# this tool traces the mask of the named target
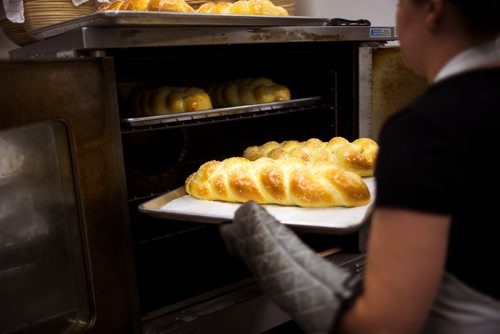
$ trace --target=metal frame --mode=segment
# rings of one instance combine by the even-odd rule
[[[149,25],[137,26],[117,26],[97,27],[93,26],[74,29],[48,39],[10,51],[10,59],[61,58],[72,58],[86,56],[91,56],[94,51],[122,48],[143,48],[176,46],[250,44],[275,43],[353,41],[366,42],[364,41],[383,42],[394,39],[394,28],[390,27],[342,26],[296,26],[262,27],[214,26],[153,26]]]
[[[364,46],[359,47],[359,80],[358,78],[359,86],[359,99],[358,97],[359,105],[359,137],[372,137],[372,123],[371,100],[371,85],[372,63],[372,47]]]

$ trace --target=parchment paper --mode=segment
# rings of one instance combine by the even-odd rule
[[[369,204],[363,206],[350,208],[341,207],[321,208],[304,208],[288,206],[270,205],[263,205],[268,211],[283,224],[326,229],[331,229],[348,232],[358,228],[364,223],[366,215],[369,215],[375,196],[375,191],[376,183],[373,177],[364,178],[371,194],[371,200]],[[212,223],[219,223],[232,220],[235,211],[242,204],[200,200],[185,194],[157,207],[146,204],[140,206],[140,211],[162,218],[174,218],[191,221],[198,221]]]

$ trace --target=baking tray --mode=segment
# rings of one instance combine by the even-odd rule
[[[164,115],[142,117],[130,118],[125,118],[121,120],[122,123],[131,127],[147,126],[168,123],[203,119],[207,118],[255,112],[270,111],[287,108],[296,108],[305,107],[316,104],[322,97],[316,96],[312,97],[283,101],[242,106],[222,108],[212,109],[199,111],[179,113]]]
[[[307,230],[337,234],[351,233],[359,229],[371,212],[375,195],[376,182],[374,177],[363,178],[371,193],[371,199],[369,204],[362,206],[350,208],[342,207],[318,208],[302,208],[293,206],[263,205],[267,210],[271,214],[283,224]],[[183,186],[172,191],[139,205],[139,211],[157,218],[213,224],[219,224],[232,220],[235,211],[242,204],[203,200],[187,195]]]
[[[302,16],[275,16],[253,15],[215,14],[187,13],[163,12],[131,11],[104,11],[85,16],[37,29],[32,31],[31,34],[38,39],[46,39],[63,33],[72,30],[83,27],[106,27],[131,26],[135,27],[166,26],[318,26],[329,25],[329,19],[325,18]]]

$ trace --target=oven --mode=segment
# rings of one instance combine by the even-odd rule
[[[12,51],[10,61],[1,63],[0,99],[1,103],[0,148],[3,170],[0,174],[0,256],[1,332],[15,332],[176,333],[260,333],[278,328],[290,320],[257,287],[250,273],[241,261],[229,255],[219,234],[217,225],[189,219],[156,217],[138,210],[142,204],[181,187],[188,176],[204,162],[241,155],[246,147],[271,141],[319,139],[326,141],[335,136],[353,139],[372,136],[372,54],[395,36],[391,27],[317,25],[275,26],[146,26],[91,26],[71,27],[44,40]],[[137,117],[131,110],[129,96],[134,87],[145,84],[192,85],[207,87],[214,81],[246,77],[267,77],[290,88],[292,100],[286,103],[171,115],[167,117]],[[295,229],[299,236],[322,256],[357,273],[363,270],[366,235],[370,226],[366,223],[354,231],[342,233],[302,228]]]

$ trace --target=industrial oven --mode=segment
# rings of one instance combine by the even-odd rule
[[[183,333],[260,333],[277,327],[290,320],[258,289],[244,263],[229,255],[219,235],[217,225],[199,221],[192,217],[157,217],[139,209],[141,205],[182,186],[187,176],[207,161],[241,155],[246,147],[272,141],[317,139],[372,137],[372,64],[374,51],[395,38],[393,28],[360,25],[319,18],[291,17],[274,20],[250,17],[229,21],[223,17],[194,21],[188,17],[130,13],[121,16],[98,14],[38,31],[40,42],[11,51],[11,61],[1,63],[0,114],[0,332],[10,332]],[[152,117],[138,117],[131,112],[128,96],[136,85],[156,83],[205,87],[215,80],[266,76],[287,86],[292,94],[291,101]],[[362,273],[364,247],[369,224],[344,232],[318,228],[295,228],[299,236],[316,251],[330,260],[358,273]]]

